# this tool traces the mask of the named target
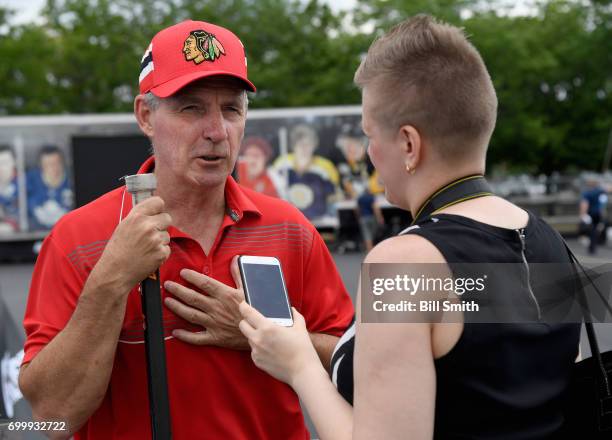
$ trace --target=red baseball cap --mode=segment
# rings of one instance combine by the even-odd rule
[[[257,88],[247,79],[247,61],[244,47],[238,37],[230,31],[220,26],[200,21],[188,20],[162,30],[154,36],[142,59],[139,80],[140,94],[151,92],[157,96],[163,98],[170,96],[193,81],[210,76],[224,75],[234,77],[243,81],[246,89],[254,92]]]

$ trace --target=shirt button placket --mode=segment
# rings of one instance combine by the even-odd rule
[[[202,273],[207,276],[211,276],[212,270],[212,255],[207,255],[209,256],[206,256],[202,270]]]

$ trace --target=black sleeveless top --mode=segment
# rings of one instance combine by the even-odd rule
[[[434,437],[440,439],[536,439],[555,438],[563,423],[562,401],[578,351],[580,324],[513,323],[506,324],[466,323],[458,341],[448,354],[435,360],[437,382]],[[522,230],[505,229],[481,223],[463,216],[440,214],[409,228],[402,233],[417,234],[430,241],[442,254],[453,272],[453,263],[571,263],[563,241],[556,231],[530,213],[528,225]],[[338,343],[332,357],[331,376],[341,395],[351,404],[353,399],[353,368],[354,322]],[[526,281],[522,279],[507,285],[507,290],[498,294],[505,295],[526,294]],[[533,299],[535,310],[539,292],[536,288]]]

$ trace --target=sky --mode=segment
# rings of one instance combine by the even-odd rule
[[[13,24],[20,24],[34,21],[39,16],[39,12],[45,4],[47,0],[0,0],[0,5],[16,11],[12,20]],[[497,0],[501,3],[512,4],[513,8],[510,12],[511,15],[523,15],[527,13],[529,0]],[[346,9],[351,9],[355,4],[357,0],[323,0],[330,5],[332,9],[336,11]]]
[[[47,0],[0,0],[0,6],[7,7],[17,12],[12,21],[16,24],[30,22],[34,20],[38,17],[40,11],[45,4]],[[326,3],[330,4],[333,10],[349,9],[355,4],[355,0],[326,0]]]
[[[31,22],[37,18],[41,9],[45,4],[47,0],[0,0],[0,6],[16,11],[16,13],[12,20],[13,24],[17,24]]]

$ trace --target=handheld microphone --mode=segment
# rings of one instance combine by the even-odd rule
[[[125,176],[125,181],[128,192],[132,195],[133,205],[135,205],[143,201],[148,198],[152,197],[157,185],[156,176],[152,173],[148,174],[140,174]]]
[[[171,440],[171,425],[168,394],[164,332],[161,297],[159,270],[150,275],[141,282],[141,296],[143,312],[145,319],[145,348],[147,360],[147,367],[149,402],[149,409],[151,421],[152,440]],[[128,191],[132,196],[133,206],[152,196],[157,186],[155,174],[138,174],[124,177]]]

